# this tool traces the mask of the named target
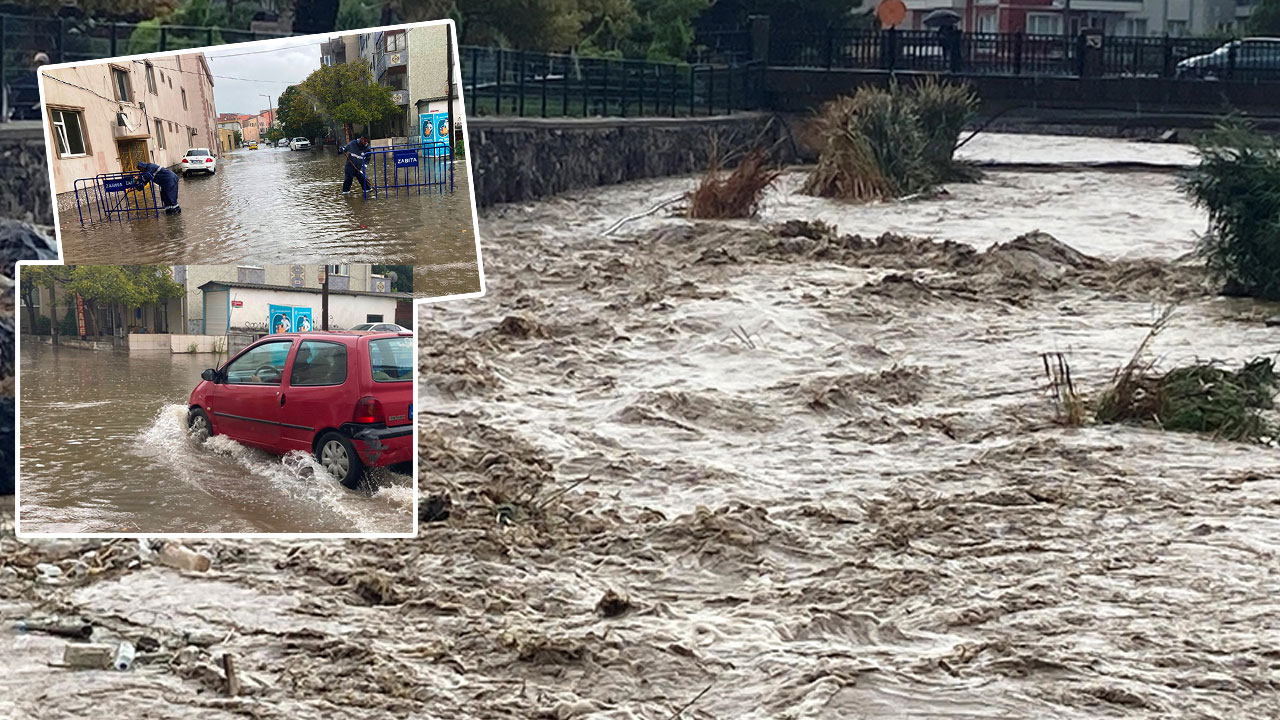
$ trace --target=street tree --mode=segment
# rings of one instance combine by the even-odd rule
[[[347,63],[322,67],[313,72],[300,86],[300,92],[318,105],[320,117],[343,124],[349,138],[352,124],[367,125],[398,115],[401,111],[392,99],[391,90],[387,87],[373,82],[370,68],[364,63]]]
[[[1280,0],[1260,0],[1254,6],[1248,21],[1249,34],[1261,36],[1280,36]]]
[[[413,291],[413,265],[373,265],[372,269],[374,273],[394,276],[392,287],[392,291],[410,293]]]
[[[75,266],[70,273],[70,279],[66,286],[69,292],[79,294],[86,304],[86,325],[93,325],[91,309],[99,305],[110,308],[119,325],[121,319],[119,313],[124,310],[179,297],[184,293],[183,286],[173,281],[171,269],[165,266]],[[87,334],[94,335],[99,333],[96,327],[91,332],[87,326]]]
[[[277,116],[287,137],[304,137],[312,139],[324,136],[326,132],[325,123],[307,96],[296,86],[290,86],[280,95]]]
[[[21,300],[28,313],[29,325],[33,331],[38,327],[38,319],[35,312],[35,302],[39,289],[43,288],[51,291],[52,295],[49,312],[53,313],[55,305],[57,288],[69,282],[72,266],[58,265],[46,265],[44,266],[26,266],[21,268]]]
[[[275,144],[285,137],[284,131],[277,127],[272,127],[267,130],[265,137],[268,143]]]
[[[237,130],[233,130],[233,138],[234,144],[237,148],[242,144],[243,140],[241,131]]]

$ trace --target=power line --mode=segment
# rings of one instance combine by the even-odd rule
[[[235,53],[212,55],[207,55],[207,59],[211,60],[248,55],[260,54],[295,49],[319,46],[326,43],[306,43],[308,44],[295,45],[286,47],[267,50],[249,51],[239,53]]]

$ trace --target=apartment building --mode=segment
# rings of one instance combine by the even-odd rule
[[[140,161],[175,167],[188,149],[195,147],[217,148],[213,75],[202,52],[141,60],[113,61],[45,71],[45,118],[50,134],[54,185],[59,194],[73,191],[75,180],[103,174],[133,170]]]

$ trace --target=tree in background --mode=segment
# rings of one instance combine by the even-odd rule
[[[371,69],[364,63],[346,63],[332,66],[323,66],[312,73],[300,86],[300,92],[318,104],[320,116],[342,124],[349,137],[352,124],[368,125],[401,113],[400,109],[392,99],[391,90],[385,86],[373,83]]]
[[[666,61],[679,61],[685,58],[693,44],[695,33],[693,21],[711,5],[711,0],[632,0],[642,20],[634,36],[640,52],[635,53],[651,60]]]
[[[1259,0],[1254,6],[1247,25],[1250,34],[1264,36],[1280,36],[1280,0]]]
[[[234,144],[237,148],[243,143],[243,139],[241,131],[237,130],[233,130],[233,136]]]
[[[111,308],[117,326],[124,324],[120,315],[124,310],[183,296],[184,292],[183,286],[173,281],[171,268],[164,266],[69,266],[69,280],[66,285],[67,292],[80,294],[86,305],[86,331],[88,335],[100,334],[96,328],[90,331],[89,326],[94,324],[91,308],[101,305]]]
[[[322,137],[327,133],[325,123],[310,101],[297,86],[290,86],[280,95],[277,116],[287,137],[304,137],[311,139]]]
[[[375,26],[379,24],[381,13],[381,3],[376,0],[341,0],[336,17],[335,30],[355,30]]]
[[[394,278],[392,289],[395,292],[413,293],[413,265],[372,265],[373,272],[385,276],[394,273]]]
[[[295,34],[305,34],[331,32],[335,26],[340,7],[339,0],[296,0],[294,4],[294,17],[292,29]]]
[[[274,145],[286,136],[285,135],[284,131],[277,127],[272,126],[267,132],[265,138],[269,144]]]
[[[35,331],[39,326],[34,305],[37,291],[42,288],[51,290],[53,295],[50,305],[50,313],[54,312],[58,287],[70,281],[70,267],[63,265],[21,267],[20,275],[21,283],[21,300],[28,313],[28,318],[31,329]]]

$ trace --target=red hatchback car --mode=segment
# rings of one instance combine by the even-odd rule
[[[218,369],[205,370],[189,401],[188,428],[203,438],[222,433],[239,442],[278,454],[300,449],[314,454],[322,466],[349,488],[358,488],[366,467],[406,464],[412,461],[413,394],[412,333],[308,332],[270,335],[249,346]]]

